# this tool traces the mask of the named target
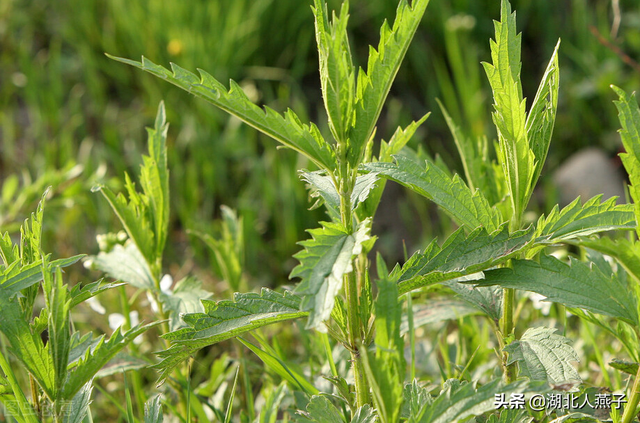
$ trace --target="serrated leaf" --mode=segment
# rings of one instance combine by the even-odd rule
[[[626,153],[620,154],[624,167],[629,175],[629,179],[631,183],[630,190],[630,194],[633,199],[636,221],[640,223],[640,111],[634,92],[630,95],[626,93],[621,89],[612,85],[611,87],[619,97],[619,100],[614,102],[618,110],[618,115],[622,128],[619,130]],[[636,229],[638,235],[640,236],[640,224]]]
[[[144,192],[149,201],[148,206],[151,210],[149,214],[155,237],[155,257],[161,257],[163,252],[168,232],[170,203],[169,192],[169,174],[167,162],[166,140],[168,128],[164,104],[160,102],[155,121],[154,128],[147,128],[149,156],[143,156],[143,164],[141,168],[140,182]]]
[[[424,304],[418,304],[413,306],[413,311],[414,329],[423,326],[428,325],[447,320],[454,320],[468,315],[477,314],[478,310],[462,301],[450,299],[437,299],[428,301]],[[408,319],[404,314],[400,331],[401,335],[406,334],[409,330]]]
[[[341,412],[329,401],[328,396],[320,395],[314,395],[307,405],[306,412],[298,411],[304,418],[304,422],[321,423],[344,423],[345,421]],[[366,404],[355,411],[351,420],[348,421],[351,423],[374,423],[378,421],[375,409]]]
[[[417,379],[415,379],[410,383],[405,383],[403,392],[404,399],[401,413],[401,417],[410,422],[415,423],[432,403],[433,402],[433,398],[425,387],[419,383]]]
[[[480,311],[496,322],[501,318],[502,310],[503,292],[502,288],[493,286],[486,287],[476,286],[472,286],[463,282],[465,278],[461,278],[450,281],[444,283],[444,285],[450,288],[466,302]],[[475,277],[471,280],[481,279],[481,277]],[[485,276],[481,272],[478,276]]]
[[[495,33],[495,39],[490,42],[492,60],[493,64],[483,63],[493,93],[495,110],[492,116],[498,132],[499,145],[500,151],[497,157],[503,168],[507,181],[515,220],[519,220],[527,204],[532,191],[532,183],[534,168],[535,156],[529,145],[526,128],[526,120],[525,101],[522,96],[522,89],[520,79],[521,34],[516,34],[516,26],[515,13],[511,13],[511,6],[507,0],[501,0],[501,22],[494,21]]]
[[[367,404],[364,405],[356,410],[350,423],[373,423],[377,422],[376,410],[371,407]]]
[[[520,253],[528,247],[532,239],[532,228],[509,234],[508,227],[504,225],[489,235],[484,228],[478,228],[467,236],[464,232],[464,228],[460,228],[446,240],[441,248],[433,241],[422,253],[415,253],[402,267],[396,267],[389,276],[398,282],[400,294],[432,284],[442,282],[478,272],[497,265]]]
[[[180,316],[184,314],[189,314],[200,313],[204,311],[201,300],[205,300],[211,297],[212,293],[202,289],[202,282],[192,277],[188,277],[178,281],[171,292],[162,291],[159,297],[165,306],[164,309],[171,312],[170,330],[173,331],[184,325]]]
[[[547,156],[556,117],[558,96],[559,77],[558,50],[560,43],[560,39],[555,47],[529,111],[526,122],[526,131],[530,147],[535,157],[535,165],[531,185],[532,190],[535,186],[540,175]]]
[[[173,368],[203,347],[238,336],[254,329],[274,323],[306,316],[308,312],[300,311],[301,298],[287,291],[283,294],[263,288],[260,294],[256,293],[235,294],[234,301],[224,300],[218,302],[207,300],[203,301],[204,313],[186,314],[183,318],[188,327],[163,335],[165,339],[171,341],[173,345],[168,349],[159,353],[162,361],[153,367],[161,371],[160,379],[164,380],[170,373]]]
[[[632,241],[626,238],[612,239],[608,237],[599,237],[601,238],[579,239],[572,242],[572,244],[592,249],[612,257],[616,259],[624,268],[629,273],[634,276],[640,282],[640,241]]]
[[[410,416],[408,422],[415,423],[447,423],[461,421],[472,416],[476,416],[495,409],[495,394],[502,394],[509,395],[513,393],[536,392],[545,388],[540,384],[532,384],[520,381],[505,385],[499,380],[495,380],[477,388],[471,383],[461,382],[453,378],[445,382],[445,386],[439,396],[435,398],[431,404],[426,404],[417,415]]]
[[[9,265],[20,259],[19,248],[18,244],[14,244],[8,232],[5,232],[0,238],[0,256],[3,261],[5,266]]]
[[[353,112],[355,92],[355,70],[352,61],[347,32],[348,10],[348,2],[343,2],[339,16],[333,15],[333,20],[329,24],[326,2],[315,0],[315,7],[312,7],[315,19],[316,39],[319,54],[320,76],[323,100],[328,117],[331,131],[337,143],[346,143],[348,132],[353,123]]]
[[[307,405],[305,416],[312,422],[317,423],[344,423],[342,413],[324,396],[318,395],[314,395]]]
[[[451,133],[461,158],[467,183],[471,191],[475,191],[476,188],[480,190],[491,204],[497,203],[500,198],[507,192],[499,194],[496,179],[494,167],[489,156],[488,142],[486,137],[479,137],[475,140],[471,139],[465,135],[460,127],[454,122],[441,102],[437,100],[439,106]]]
[[[612,361],[607,364],[612,367],[623,372],[633,376],[637,374],[640,364],[636,362],[632,362],[624,360],[617,359],[613,359]]]
[[[323,322],[329,319],[335,303],[335,298],[342,286],[342,277],[353,270],[352,258],[362,252],[363,242],[369,240],[370,218],[360,223],[356,231],[352,234],[347,233],[340,224],[332,223],[322,223],[323,228],[309,231],[313,239],[299,242],[305,248],[294,256],[301,263],[291,271],[290,278],[300,277],[301,281],[296,288],[296,293],[303,297],[301,309],[310,312],[307,328],[314,328],[322,332],[327,331]]]
[[[89,381],[123,348],[137,337],[152,327],[153,327],[163,322],[156,322],[143,326],[135,326],[125,333],[121,333],[120,328],[116,329],[107,341],[104,335],[100,337],[95,347],[86,350],[85,355],[79,359],[72,371],[68,372],[68,378],[63,389],[61,397],[67,400],[73,398],[80,389]]]
[[[72,309],[79,304],[110,289],[124,285],[124,283],[103,283],[103,280],[99,280],[94,282],[83,285],[79,283],[73,286],[69,293],[70,301],[70,308]]]
[[[503,350],[509,353],[509,360],[507,364],[518,363],[521,374],[532,380],[545,380],[552,384],[570,381],[581,381],[579,374],[570,362],[579,361],[578,353],[571,347],[569,338],[556,334],[556,328],[537,327],[528,329],[519,339],[506,346]]]
[[[351,149],[349,153],[349,162],[353,166],[360,162],[362,153],[366,144],[370,139],[386,98],[411,41],[428,5],[429,0],[414,0],[410,7],[406,0],[401,0],[398,6],[394,23],[391,29],[385,21],[381,29],[378,50],[370,46],[368,64],[366,73],[360,68],[357,79],[355,108],[355,123],[349,134]]]
[[[140,62],[111,56],[107,56],[113,59],[136,67],[159,77],[197,96],[206,100],[225,111],[237,117],[246,123],[286,146],[306,156],[321,168],[329,170],[334,168],[335,156],[328,143],[323,139],[315,125],[304,125],[290,109],[283,116],[268,107],[261,108],[252,103],[238,84],[231,80],[229,90],[211,75],[203,70],[199,70],[200,77],[174,64],[171,71],[152,62],[143,56]]]
[[[603,202],[601,194],[589,199],[583,206],[578,196],[572,203],[560,210],[556,204],[547,217],[541,216],[537,223],[536,234],[536,242],[546,244],[562,242],[582,236],[587,236],[595,233],[617,229],[634,229],[636,224],[632,205],[626,204],[616,205],[616,198],[611,198]]]
[[[65,404],[63,423],[82,423],[88,412],[91,401],[92,385],[92,381],[88,381],[78,392],[69,403]]]
[[[59,392],[61,392],[67,376],[67,369],[71,345],[70,340],[70,333],[71,329],[69,316],[70,304],[68,297],[67,287],[62,283],[62,274],[60,269],[56,267],[55,276],[51,272],[43,271],[43,286],[45,293],[45,298],[46,306],[49,311],[48,326],[49,338],[47,347],[50,353],[54,364],[55,398],[57,398]]]
[[[123,246],[117,243],[109,253],[101,252],[96,256],[92,256],[90,260],[92,267],[108,274],[111,278],[125,282],[137,288],[149,290],[156,290],[155,284],[150,267],[135,243],[129,241]]]
[[[168,126],[166,122],[164,105],[161,101],[156,117],[154,128],[147,128],[149,156],[143,156],[143,163],[140,174],[140,183],[143,193],[138,193],[128,174],[125,173],[125,185],[127,193],[127,198],[122,194],[114,195],[109,188],[100,185],[92,189],[100,191],[104,196],[121,222],[131,241],[136,245],[137,249],[147,263],[157,274],[161,269],[156,269],[161,263],[161,259],[167,236],[169,220],[169,172],[167,166],[166,141]]]
[[[163,423],[163,414],[161,400],[162,396],[158,394],[154,396],[147,401],[144,406],[144,423]]]
[[[457,174],[452,179],[437,166],[427,160],[424,167],[403,156],[395,156],[396,163],[368,163],[363,166],[368,170],[377,172],[382,176],[401,184],[415,192],[426,197],[435,203],[446,212],[458,223],[472,229],[482,226],[491,232],[497,229],[501,222],[501,217],[497,210],[491,207],[480,191],[471,191]]]
[[[46,198],[50,190],[49,186],[43,194],[35,212],[31,214],[31,219],[26,219],[24,223],[20,228],[21,235],[20,242],[20,257],[24,265],[37,262],[41,258],[42,252],[41,246],[42,230],[43,215]]]
[[[35,284],[42,280],[42,267],[40,261],[22,266],[20,260],[17,260],[7,267],[0,267],[0,292],[2,293],[2,297],[8,299],[14,296],[22,290]]]
[[[398,127],[390,139],[388,143],[383,140],[381,141],[380,150],[378,157],[378,162],[387,162],[391,161],[394,155],[398,154],[413,136],[419,127],[427,120],[431,113],[429,112],[417,121],[414,121],[403,129],[402,127]]]
[[[21,308],[17,301],[0,295],[0,330],[6,337],[10,345],[10,350],[22,365],[38,382],[40,386],[49,398],[54,398],[55,388],[55,375],[54,364],[51,356],[43,343],[39,333],[33,333],[28,323],[24,320]]]
[[[336,221],[340,221],[340,197],[332,178],[321,171],[310,172],[306,171],[300,171],[299,173],[302,180],[309,184],[311,189],[310,196],[315,197],[320,196],[324,202],[331,217]],[[356,176],[356,181],[350,198],[351,202],[352,211],[367,199],[370,193],[376,186],[378,179],[376,172]]]
[[[482,286],[499,285],[505,288],[512,288],[535,292],[545,296],[546,300],[560,303],[570,307],[582,308],[592,312],[621,319],[633,325],[638,325],[638,311],[635,298],[628,294],[628,289],[625,283],[611,269],[594,262],[585,263],[570,257],[569,265],[551,256],[541,255],[539,263],[531,260],[512,260],[512,268],[504,268],[486,271],[484,280],[475,282]]]
[[[107,200],[118,218],[121,222],[130,239],[135,245],[137,250],[142,256],[147,263],[155,262],[155,247],[154,236],[147,213],[148,211],[145,205],[145,200],[143,196],[135,191],[135,188],[128,175],[125,173],[125,185],[128,192],[129,200],[122,194],[115,195],[109,188],[103,186],[99,186],[95,189],[100,191]]]

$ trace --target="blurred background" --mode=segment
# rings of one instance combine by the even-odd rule
[[[201,240],[187,233],[192,230],[219,236],[222,204],[233,208],[242,219],[246,275],[251,287],[286,284],[298,241],[307,237],[304,231],[329,218],[320,210],[307,211],[312,203],[295,171],[310,166],[293,152],[274,148],[276,144],[212,106],[150,75],[106,58],[105,53],[138,60],[142,54],[165,67],[172,61],[190,70],[202,68],[223,81],[236,79],[254,101],[282,111],[291,106],[303,120],[314,121],[328,134],[321,100],[313,21],[309,0],[195,0],[164,2],[156,0],[1,0],[0,9],[0,230],[13,233],[33,209],[46,186],[53,185],[54,195],[46,208],[45,249],[57,257],[98,252],[97,234],[121,229],[103,197],[89,190],[99,182],[119,192],[124,171],[136,176],[146,145],[145,126],[151,126],[159,102],[164,99],[168,113],[172,219],[172,233],[165,262],[173,275],[207,269],[216,260]],[[560,50],[561,75],[559,109],[553,139],[536,207],[543,213],[560,198],[552,175],[578,150],[595,146],[613,170],[619,167],[616,156],[622,147],[617,132],[618,124],[610,83],[631,91],[640,87],[640,5],[637,0],[580,0],[562,1],[512,0],[523,37],[523,90],[531,101],[558,38],[563,38]],[[439,98],[467,135],[496,137],[490,117],[492,98],[480,61],[490,61],[489,40],[493,35],[493,19],[499,18],[499,0],[432,0],[383,111],[377,135],[387,140],[398,125],[405,125],[429,112],[434,112],[409,144],[411,148],[431,157],[440,156],[450,168],[462,171],[455,147],[435,99]],[[451,230],[451,224],[423,200],[389,184],[386,204],[373,231],[382,237],[378,245],[391,259],[401,259],[404,240],[410,253],[436,235],[441,237]],[[395,19],[395,0],[351,0],[350,28],[352,48],[359,66],[366,66],[368,44],[377,45],[381,21]],[[213,283],[219,278],[203,270],[200,278]],[[338,0],[330,0],[329,8],[339,7]]]

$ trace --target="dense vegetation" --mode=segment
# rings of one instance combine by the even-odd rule
[[[306,2],[251,1],[159,4],[145,1],[125,2],[65,0],[55,5],[40,0],[2,4],[0,27],[2,82],[0,245],[0,397],[5,421],[92,421],[196,421],[507,422],[634,421],[639,401],[640,254],[636,235],[640,198],[640,111],[631,91],[639,82],[640,14],[633,2],[516,2],[518,24],[508,2],[427,1],[314,2],[311,15]],[[618,151],[630,181],[628,205],[596,196],[559,207],[547,175],[575,150],[597,144],[613,157]],[[591,405],[549,406],[560,394]],[[545,398],[547,407],[531,407],[532,398]],[[601,403],[624,398],[624,409]],[[553,303],[550,308],[538,307],[540,295]],[[521,394],[529,407],[512,407]],[[158,76],[154,79],[118,60]],[[495,412],[500,397],[508,407]]]

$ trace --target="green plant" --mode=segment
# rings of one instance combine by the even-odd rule
[[[638,264],[640,259],[637,225],[636,236],[617,239],[587,237],[588,233],[570,242],[574,245],[585,248],[589,259],[588,264],[572,259],[568,265],[550,256],[541,256],[539,262],[528,260],[515,261],[511,269],[492,270],[486,273],[482,285],[497,284],[506,287],[531,291],[544,295],[548,300],[566,305],[587,321],[594,323],[610,333],[619,340],[632,360],[631,364],[615,361],[609,363],[612,367],[636,376],[633,384],[628,387],[628,404],[619,421],[629,423],[635,418],[640,400],[639,392],[640,374],[637,370],[637,363],[640,359],[638,340],[640,336],[640,276]],[[640,217],[638,188],[640,184],[640,112],[634,95],[629,95],[617,87],[612,86],[619,98],[616,103],[622,128],[620,132],[626,152],[621,154],[622,161],[629,175],[631,184],[629,189],[633,202],[634,218],[636,223]],[[603,315],[617,319],[615,326],[596,315]],[[603,254],[615,259],[618,265],[613,265],[605,260]]]
[[[43,196],[37,211],[20,228],[20,244],[14,244],[7,232],[0,239],[0,254],[2,261],[0,268],[0,331],[6,338],[0,357],[0,367],[5,375],[0,380],[2,391],[0,399],[12,416],[21,422],[38,422],[46,416],[51,416],[54,422],[82,422],[88,412],[93,380],[107,363],[130,342],[155,324],[133,327],[126,331],[116,330],[108,339],[103,335],[95,339],[90,332],[84,335],[74,329],[70,316],[71,310],[81,303],[119,284],[103,284],[100,280],[89,284],[70,287],[64,283],[61,269],[77,262],[82,256],[51,261],[49,253],[45,255],[41,248],[41,241],[44,204],[48,189]],[[35,302],[41,289],[44,295],[44,306],[34,318]],[[19,381],[19,377],[28,378],[30,385],[30,403]],[[7,356],[7,345],[20,366],[20,373],[10,365]]]
[[[514,315],[515,287],[499,279],[500,275],[521,275],[522,281],[543,284],[551,274],[568,279],[582,278],[592,288],[608,286],[589,270],[605,265],[597,256],[567,265],[540,252],[549,246],[572,242],[585,236],[614,229],[635,229],[634,207],[595,197],[582,205],[578,199],[562,210],[557,207],[534,223],[525,222],[524,215],[546,158],[555,121],[559,73],[556,47],[528,113],[520,81],[520,39],[508,1],[502,1],[501,21],[495,23],[496,37],[491,46],[493,63],[484,65],[494,96],[497,163],[489,162],[487,138],[476,140],[463,137],[451,118],[446,116],[463,161],[466,183],[439,162],[421,162],[399,152],[427,117],[397,130],[388,143],[382,141],[377,157],[373,153],[376,123],[395,76],[429,1],[400,2],[393,27],[383,24],[378,50],[371,48],[367,72],[354,68],[347,35],[348,7],[346,2],[330,21],[324,1],[316,0],[314,9],[323,99],[333,140],[328,141],[314,124],[305,125],[291,109],[282,115],[267,107],[262,109],[252,103],[239,85],[232,81],[229,90],[203,70],[199,77],[173,63],[171,72],[143,57],[142,62],[114,58],[149,72],[203,98],[306,157],[318,170],[299,172],[331,219],[312,231],[295,258],[301,263],[290,274],[301,279],[294,291],[235,294],[234,300],[202,300],[202,311],[183,314],[183,322],[174,320],[172,330],[162,335],[171,347],[159,353],[161,380],[170,379],[180,365],[201,348],[236,337],[268,366],[310,397],[302,418],[311,421],[394,421],[438,422],[462,420],[491,410],[495,394],[544,391],[546,383],[560,383],[580,379],[570,363],[576,356],[565,337],[554,333],[555,328],[532,328],[517,338]],[[406,369],[402,331],[404,298],[434,284],[444,284],[484,313],[495,332],[500,348],[504,381],[493,380],[479,387],[461,380],[449,380],[435,398],[416,382],[404,386]],[[168,215],[168,174],[166,169],[164,112],[161,105],[154,130],[150,131],[150,156],[145,159],[141,175],[142,194],[138,194],[127,175],[128,200],[101,189],[129,234],[128,256],[142,258],[132,265],[146,270],[150,282],[136,287],[150,291],[158,303],[170,304],[162,296],[160,281]],[[372,219],[380,201],[385,179],[393,180],[430,199],[461,225],[440,247],[435,241],[389,273],[382,257],[376,256],[377,280],[370,273],[369,256],[376,239],[370,233]],[[240,336],[270,324],[307,316],[306,329],[315,329],[325,345],[337,397],[351,411],[341,410],[281,357],[277,349],[256,333],[260,348]],[[583,290],[575,294],[588,300],[568,300],[566,304],[609,315],[638,326],[637,307],[627,296],[592,298],[593,294]],[[343,374],[339,374],[324,334],[328,334],[351,355],[354,385],[352,394]],[[131,276],[118,274],[116,266],[103,264],[125,260],[115,249],[104,254],[101,269],[124,281]],[[233,243],[208,239],[223,264],[237,262],[237,252],[224,259],[222,247]],[[470,280],[479,285],[502,284],[504,291],[482,288],[470,291],[461,282]],[[238,263],[226,270],[228,282],[239,287]],[[184,368],[178,371],[178,386],[188,375]],[[234,396],[232,391],[224,421],[228,420]],[[185,398],[187,413],[191,397],[188,391]],[[629,421],[630,407],[622,418]],[[159,317],[166,317],[160,306]]]

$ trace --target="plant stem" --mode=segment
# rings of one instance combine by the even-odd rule
[[[623,414],[621,423],[631,423],[635,415],[636,409],[640,401],[640,368],[639,366],[634,382],[632,389],[631,396],[628,401]]]
[[[32,423],[36,423],[39,421],[35,416],[34,410],[27,400],[15,377],[15,376],[9,364],[4,355],[0,351],[0,368],[2,369],[15,397],[19,407],[21,414],[25,417],[25,421]]]
[[[360,325],[358,313],[358,295],[356,279],[352,273],[345,275],[347,301],[349,348],[352,359],[354,373],[357,408],[369,403],[369,389],[367,383],[363,364],[359,349],[360,339]]]
[[[359,316],[359,308],[358,299],[360,295],[358,284],[353,271],[343,277],[345,290],[347,311],[348,347],[352,359],[355,383],[356,400],[357,408],[369,403],[369,389],[359,348],[361,341],[361,324]],[[357,173],[350,169],[346,157],[346,145],[339,145],[339,155],[341,159],[339,163],[337,187],[340,197],[340,213],[343,226],[349,233],[353,233],[353,218],[351,200],[351,196]]]
[[[503,339],[502,343],[506,345],[505,339],[506,339],[512,336],[514,331],[514,324],[513,317],[515,293],[514,289],[506,288],[503,291],[503,300],[502,317],[500,322],[501,326],[500,329]],[[508,353],[502,352],[503,367],[505,372],[504,377],[506,383],[510,383],[516,379],[516,372],[515,363],[508,364]]]

